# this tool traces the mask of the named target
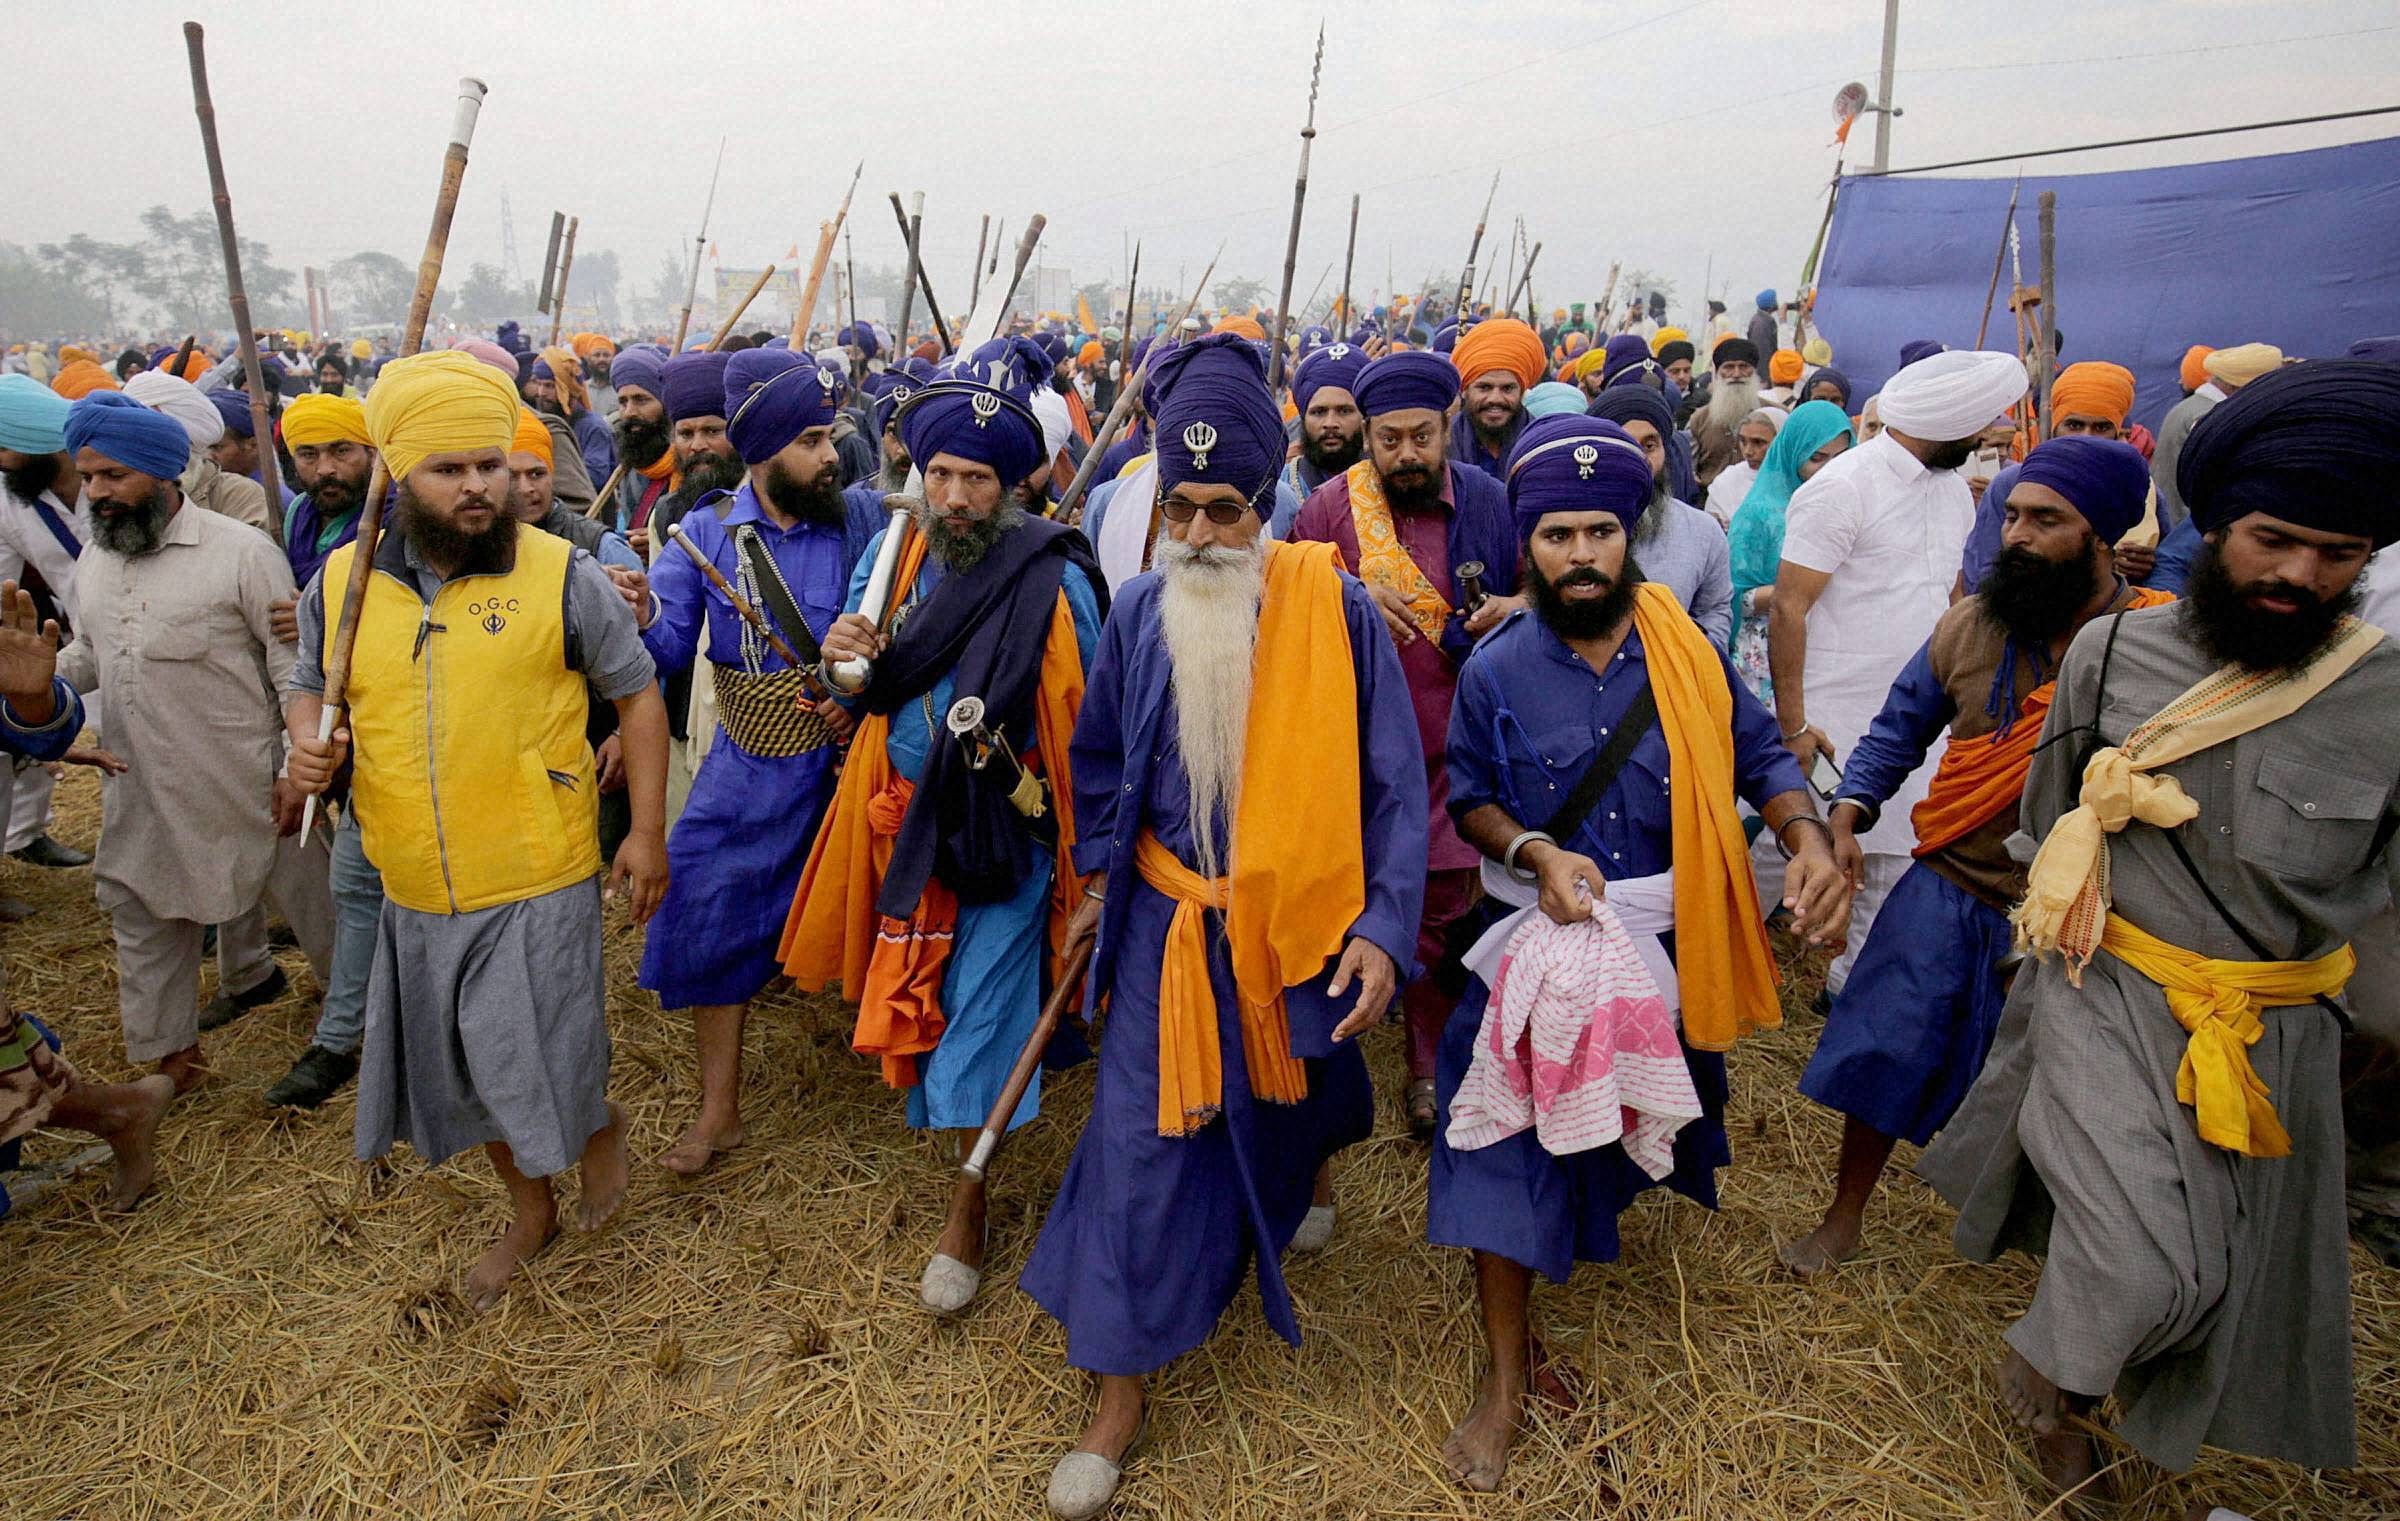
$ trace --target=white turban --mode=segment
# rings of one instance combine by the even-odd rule
[[[204,393],[184,379],[156,370],[145,370],[129,378],[123,388],[125,394],[145,406],[182,424],[194,449],[205,449],[222,438],[225,426],[223,415]]]
[[[1993,424],[2005,410],[2025,395],[2029,383],[2025,366],[2017,356],[2006,352],[1957,350],[1931,355],[1897,371],[1879,394],[1879,416],[1884,426],[1928,443],[1967,440]]]
[[[1055,461],[1059,451],[1065,447],[1072,430],[1071,415],[1064,397],[1049,385],[1036,386],[1030,400],[1030,407],[1041,426],[1047,460]]]

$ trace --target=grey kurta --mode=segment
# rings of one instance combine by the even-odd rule
[[[1962,1254],[1987,1262],[2012,1246],[2049,1255],[2031,1307],[2007,1335],[2012,1346],[2062,1389],[2121,1398],[2120,1434],[2161,1466],[2188,1469],[2203,1443],[2316,1467],[2355,1463],[2337,1023],[2316,1004],[2267,1011],[2250,1058],[2293,1142],[2289,1157],[2253,1159],[2204,1143],[2174,1089],[2186,1038],[2157,987],[2102,950],[2073,989],[2055,958],[2027,965],[2016,981],[1988,1063],[1958,1114],[1923,1156],[1918,1171],[1961,1211],[1954,1238]],[[2385,642],[2296,714],[2162,768],[2199,804],[2198,818],[2178,831],[2199,869],[2232,913],[2278,957],[2310,960],[2341,946],[2391,898],[2391,852],[2369,856],[2400,791],[2400,649]],[[2071,647],[2024,795],[2024,826],[2038,838],[2074,804],[2084,740],[2049,741],[2097,718],[2100,740],[2113,744],[2211,669],[2169,606],[2125,615],[2102,701],[2096,702],[2108,620],[2088,625]],[[2116,912],[2152,934],[2208,958],[2257,959],[2193,885],[2161,831],[2136,822],[2109,843]]]
[[[104,783],[103,825],[95,863],[96,897],[105,909],[134,899],[156,917],[210,924],[235,918],[257,905],[276,854],[270,795],[282,762],[284,728],[277,694],[292,666],[293,648],[272,636],[271,606],[294,592],[289,562],[265,534],[186,502],[170,518],[158,550],[129,558],[90,542],[78,562],[71,612],[77,636],[59,656],[59,671],[78,691],[103,693],[109,746],[130,768]]]

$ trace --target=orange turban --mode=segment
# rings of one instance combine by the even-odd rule
[[[1217,322],[1212,330],[1216,333],[1234,333],[1255,342],[1267,342],[1267,335],[1261,324],[1252,317],[1244,315],[1227,316]]]
[[[79,362],[97,362],[97,355],[90,350],[78,345],[62,344],[58,352],[59,363],[63,366]]]
[[[1485,320],[1464,331],[1458,338],[1451,356],[1463,383],[1470,383],[1493,370],[1505,370],[1517,377],[1522,388],[1530,389],[1541,381],[1547,369],[1547,355],[1537,332],[1520,319],[1504,317]]]
[[[174,355],[170,354],[159,361],[155,368],[162,371],[177,374],[184,380],[195,382],[210,369],[213,360],[205,350],[195,347],[179,373],[174,368]]]
[[[51,382],[51,389],[71,401],[79,400],[96,390],[119,390],[118,382],[104,369],[91,359],[79,359],[63,366]]]
[[[2215,349],[2206,345],[2194,345],[2187,349],[2180,363],[2179,378],[2182,387],[2187,393],[2197,391],[2210,378],[2203,362]]]
[[[1771,384],[1781,386],[1796,384],[1801,377],[1804,367],[1804,361],[1799,351],[1788,349],[1778,349],[1772,355],[1769,362],[1769,379]]]
[[[519,406],[515,429],[508,448],[510,454],[529,454],[538,457],[546,468],[554,465],[554,449],[552,435],[542,419],[530,409]]]
[[[579,358],[564,345],[542,348],[537,356],[549,366],[561,400],[568,408],[568,415],[590,410],[589,392],[584,382]]]
[[[616,347],[612,340],[602,334],[591,332],[580,332],[570,337],[569,346],[576,356],[588,361],[596,354],[615,355]]]
[[[1099,365],[1104,358],[1105,348],[1101,342],[1095,339],[1084,342],[1077,353],[1077,364],[1088,368]]]
[[[2122,366],[2102,361],[2085,361],[2067,366],[2056,376],[2052,386],[2052,415],[2059,418],[2070,414],[2087,417],[2105,417],[2121,429],[2133,403],[2136,382],[2131,372]]]

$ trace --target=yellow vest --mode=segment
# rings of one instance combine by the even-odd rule
[[[384,892],[397,904],[422,913],[461,913],[527,899],[590,879],[599,872],[594,761],[585,733],[588,704],[586,679],[566,663],[564,598],[572,545],[528,527],[517,534],[514,568],[504,574],[465,577],[446,583],[428,608],[412,585],[379,568],[369,576],[346,697],[355,765],[354,793],[366,854],[382,873]],[[325,561],[325,645],[329,657],[356,545],[343,545]]]

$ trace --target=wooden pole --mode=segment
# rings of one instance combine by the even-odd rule
[[[579,224],[579,217],[569,217],[552,296],[552,311],[553,323],[550,335],[550,346],[555,347],[560,343],[566,299]]]
[[[433,215],[399,345],[400,358],[419,352],[446,254],[447,242],[480,109],[488,89],[482,80],[462,77],[452,131],[446,151]],[[329,740],[344,700],[366,590],[380,534],[383,501],[390,484],[387,469],[379,451],[372,470],[355,537],[344,600],[325,667],[318,739]],[[315,796],[305,806],[301,833],[304,838],[313,823]]]
[[[2056,280],[2055,259],[2055,192],[2044,190],[2039,197],[2039,276],[2040,300],[2038,362],[2036,378],[2038,401],[2036,443],[2051,436],[2052,420],[2052,387],[2055,377]]]
[[[1519,289],[1523,294],[1526,306],[1528,324],[1539,329],[1538,314],[1534,303],[1532,281],[1534,266],[1544,245],[1538,239],[1533,244],[1519,277]],[[1515,302],[1513,294],[1509,305],[1514,308]]]
[[[1496,169],[1486,203],[1475,227],[1468,257],[1462,271],[1459,289],[1450,320],[1455,323],[1461,320],[1471,305],[1474,295],[1473,285],[1476,262],[1485,233],[1491,206],[1495,198],[1501,171]]]
[[[905,358],[909,349],[908,334],[916,294],[917,280],[921,265],[921,228],[923,192],[913,194],[914,214],[899,217],[907,254],[902,303],[894,341],[898,350],[891,360],[895,365]],[[900,209],[898,193],[893,191],[891,198],[897,216]]]
[[[1324,25],[1321,21],[1312,70],[1307,116],[1301,136],[1302,144],[1270,354],[1269,390],[1281,395],[1287,370],[1286,344],[1298,246],[1308,182],[1309,164],[1315,135],[1314,112],[1319,91],[1324,43]]]
[[[1341,318],[1344,336],[1356,326],[1352,305],[1352,280],[1355,256],[1356,237],[1360,207],[1360,194],[1353,194],[1344,264],[1344,274],[1340,297]]]
[[[256,338],[241,268],[238,244],[207,77],[202,26],[195,21],[184,26],[195,107],[201,133],[228,284],[229,301],[248,394],[258,458],[258,479],[264,491],[273,536],[280,543],[283,536],[282,496],[277,471],[277,457]]]
[[[1975,348],[1981,350],[1984,344],[1995,300],[1998,281],[2007,258],[2021,186],[2021,175],[2014,182],[2001,236],[1996,250],[1994,263],[1976,339]]]
[[[928,270],[921,258],[921,204],[922,192],[918,196],[920,215],[913,220],[904,215],[897,193],[892,193],[890,197],[896,218],[900,220],[903,234],[920,255],[914,259],[917,287],[925,297],[928,316],[933,325],[940,349],[946,355],[956,352],[956,343],[934,295]]]
[[[863,167],[862,159],[834,219],[821,224],[818,243],[795,317],[789,343],[793,352],[807,353],[806,341],[815,306],[832,254],[834,241],[844,222]]]
[[[770,263],[761,272],[747,292],[725,317],[701,352],[712,351],[721,346],[748,307],[776,272],[776,266]],[[605,507],[628,468],[622,458],[596,494],[590,507],[586,509],[586,516],[595,519],[602,517]]]
[[[1138,278],[1143,243],[1138,239],[1134,246],[1129,274],[1125,321],[1121,331],[1119,352],[1120,380],[1131,367],[1134,344],[1134,315],[1138,294]]]
[[[554,280],[560,251],[564,237],[566,218],[564,212],[554,211],[546,243],[545,256],[537,292],[537,311],[549,312],[553,305]]]

